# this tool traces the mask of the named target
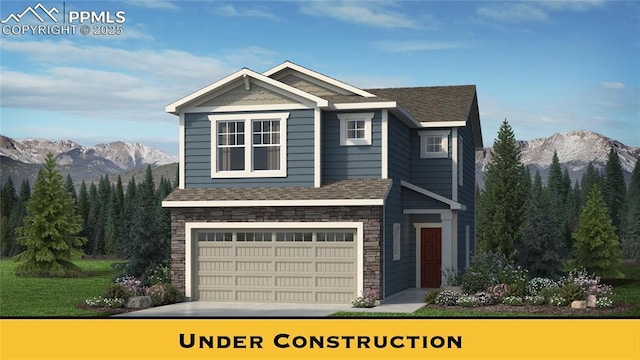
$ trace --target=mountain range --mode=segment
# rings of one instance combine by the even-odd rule
[[[164,176],[172,177],[177,167],[178,158],[167,154],[159,150],[137,143],[114,142],[92,146],[83,146],[69,140],[54,141],[30,138],[19,140],[0,135],[0,182],[4,183],[9,176],[18,187],[23,178],[28,178],[32,185],[35,180],[38,171],[48,152],[53,153],[57,164],[63,174],[70,173],[76,185],[82,181],[96,181],[102,176],[107,174],[112,182],[118,174],[122,175],[125,184],[128,176],[135,177],[137,182],[143,175],[143,169],[149,165]],[[605,167],[610,149],[614,149],[619,155],[625,178],[628,182],[637,160],[640,156],[640,148],[628,146],[598,133],[582,130],[578,130],[565,133],[558,133],[549,137],[517,142],[522,154],[521,159],[525,166],[529,166],[532,174],[539,170],[542,178],[546,180],[554,151],[556,151],[561,165],[567,169],[573,182],[580,180],[590,161],[601,174]],[[476,152],[475,162],[477,183],[482,187],[487,165],[490,161],[493,149],[488,147]]]
[[[52,140],[30,138],[19,140],[0,135],[0,171],[2,184],[10,176],[17,187],[25,177],[29,180],[31,184],[35,181],[38,171],[50,151],[53,155],[57,165],[63,174],[70,173],[74,182],[89,181],[95,180],[104,175],[115,175],[146,168],[148,164],[154,167],[178,162],[178,158],[167,154],[159,150],[137,143],[114,142],[92,146],[83,146],[70,140],[50,141]]]
[[[603,175],[607,161],[609,152],[613,148],[619,156],[625,180],[629,182],[632,173],[640,154],[640,148],[627,146],[615,140],[594,132],[582,130],[576,130],[565,133],[558,133],[546,138],[539,138],[527,141],[516,141],[521,151],[521,159],[524,165],[528,166],[532,175],[539,171],[543,180],[546,180],[552,160],[554,151],[556,151],[561,166],[567,169],[572,182],[579,181],[586,171],[589,162]],[[476,153],[476,178],[480,186],[483,186],[483,176],[491,159],[493,148],[488,147]]]

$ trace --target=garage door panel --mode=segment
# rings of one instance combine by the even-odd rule
[[[247,239],[258,239],[250,233],[243,232],[240,241],[240,230],[236,233],[232,230],[216,230],[216,234],[207,234],[206,240],[197,240],[196,292],[198,300],[213,301],[224,301],[349,303],[356,295],[356,242],[350,240],[342,233],[334,230],[321,235],[319,229],[317,238],[308,231],[290,236],[293,230],[287,230],[288,234],[282,234],[281,230],[271,231],[273,241],[267,241],[269,229],[259,230],[260,240],[252,241]],[[225,232],[225,237],[219,237],[217,232]],[[212,233],[204,228],[204,232]]]

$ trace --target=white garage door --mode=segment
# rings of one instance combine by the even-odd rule
[[[300,230],[278,229],[250,230],[202,229],[195,231],[197,245],[196,292],[199,300],[208,301],[298,302],[313,303],[349,303],[356,295],[356,237],[355,230],[336,229]]]

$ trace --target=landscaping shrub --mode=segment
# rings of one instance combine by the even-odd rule
[[[543,297],[545,299],[545,303],[550,303],[551,298],[555,296],[560,296],[560,288],[556,283],[555,285],[549,286],[542,289],[538,292],[538,295]]]
[[[164,305],[179,302],[181,301],[181,295],[177,289],[171,284],[167,283],[157,284],[145,288],[145,295],[151,297],[152,305],[155,306]]]
[[[493,296],[487,292],[482,291],[484,292],[478,292],[473,296],[477,299],[478,305],[482,306],[486,306],[491,305],[495,303],[495,300]]]
[[[509,295],[509,288],[507,284],[501,283],[502,284],[498,284],[488,287],[487,291],[495,300],[500,301],[504,298]]]
[[[371,290],[366,290],[368,291],[363,291],[362,295],[353,299],[351,303],[352,303],[353,307],[360,308],[369,308],[374,307],[375,303],[377,299],[377,294],[376,292]]]
[[[143,295],[143,289],[141,281],[136,278],[132,276],[124,276],[116,279],[115,283],[120,284],[125,291],[128,295],[127,298],[134,296]]]
[[[512,295],[521,297],[526,295],[526,290],[528,283],[528,271],[522,267],[518,266],[517,267],[512,264],[508,264],[498,269],[497,278],[499,283],[503,283],[508,284],[509,288],[509,293]]]
[[[119,283],[113,283],[109,285],[108,285],[104,292],[102,296],[104,298],[112,299],[117,298],[127,299],[131,296],[129,292]]]
[[[122,298],[112,298],[98,297],[95,297],[85,300],[85,304],[92,307],[102,307],[117,308],[123,308],[126,302],[126,299]]]
[[[168,304],[176,303],[180,302],[184,300],[184,297],[182,293],[173,285],[169,283],[165,283],[167,284],[163,284],[165,291],[165,303]]]
[[[528,282],[527,289],[527,293],[532,296],[538,295],[541,290],[548,287],[554,287],[552,286],[558,287],[555,281],[551,279],[542,277],[536,277],[532,279]]]
[[[569,282],[563,285],[560,290],[559,295],[568,301],[569,303],[573,301],[580,300],[585,300],[586,296],[584,289],[578,284],[573,282]]]
[[[474,293],[485,290],[489,287],[498,283],[498,274],[499,270],[507,266],[508,262],[506,258],[503,255],[491,252],[482,252],[475,255],[471,261],[461,280],[461,284],[464,291],[468,293]]]
[[[475,296],[467,294],[464,294],[459,297],[457,301],[457,305],[465,307],[472,307],[480,305],[478,300]]]
[[[533,295],[529,296],[525,296],[525,299],[524,297],[525,302],[531,305],[544,305],[546,302],[545,297],[540,295]]]
[[[435,304],[436,297],[438,296],[439,292],[440,291],[429,291],[425,296],[425,303],[428,304]]]
[[[553,294],[549,299],[549,304],[555,306],[566,306],[570,304],[570,301],[569,301],[560,295],[558,294]]]
[[[171,283],[171,268],[169,264],[163,263],[155,264],[148,268],[142,276],[143,283],[149,286],[160,284]]]
[[[611,298],[604,296],[606,297],[598,297],[596,300],[596,307],[601,308],[611,308],[613,305],[613,301]]]
[[[435,303],[438,305],[448,306],[452,306],[457,305],[457,302],[461,295],[459,292],[452,290],[443,290],[436,296]]]
[[[521,297],[517,296],[506,296],[502,301],[503,304],[507,305],[518,306],[523,305],[523,300]]]

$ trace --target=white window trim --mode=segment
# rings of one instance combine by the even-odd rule
[[[287,177],[287,120],[290,114],[289,112],[278,112],[276,113],[257,113],[235,114],[223,114],[209,115],[208,117],[211,122],[211,178],[241,178],[274,177]],[[253,170],[253,133],[252,120],[266,120],[268,119],[276,119],[280,121],[280,160],[281,168],[278,170]],[[217,121],[245,121],[245,170],[239,171],[218,171],[217,161],[218,157],[218,144]]]
[[[430,131],[423,131],[419,132],[420,140],[420,158],[448,158],[448,138],[451,131],[449,130],[432,130]],[[427,152],[427,140],[429,136],[442,136],[442,152]]]
[[[340,146],[353,146],[372,145],[372,119],[375,113],[342,113],[337,115],[340,121]],[[365,139],[347,139],[347,122],[351,120],[365,120]]]

